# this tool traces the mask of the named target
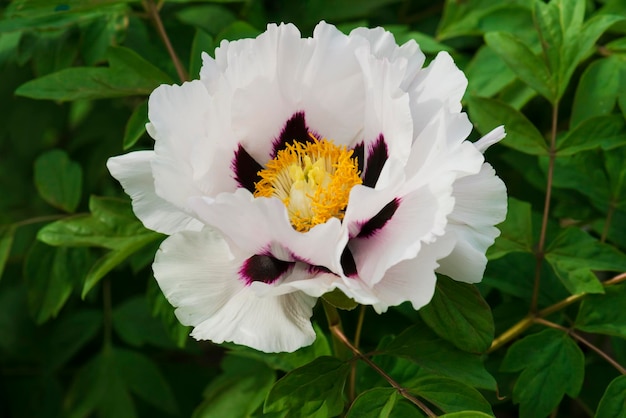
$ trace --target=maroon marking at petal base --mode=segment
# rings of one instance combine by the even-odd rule
[[[383,134],[380,134],[376,141],[368,147],[367,163],[365,171],[362,177],[363,181],[363,185],[370,187],[374,187],[379,178],[381,172],[388,157],[388,149]]]
[[[357,268],[356,263],[352,254],[352,253],[348,247],[346,247],[343,252],[340,260],[343,271],[346,276],[351,277],[357,276]]]
[[[353,150],[352,158],[355,158],[357,162],[357,166],[359,175],[363,175],[364,163],[364,144],[365,143],[361,142],[354,147]]]
[[[254,194],[255,188],[255,183],[261,180],[260,176],[258,174],[263,168],[240,144],[231,163],[231,167],[234,172],[234,177],[241,187],[245,188]]]
[[[254,255],[245,261],[239,271],[239,273],[243,280],[249,285],[253,282],[260,281],[270,285],[282,275],[290,269],[295,263],[281,260],[268,255]]]
[[[397,210],[400,202],[398,198],[395,198],[381,209],[376,215],[362,225],[359,233],[356,238],[366,238],[370,237],[375,234],[378,230],[382,229],[387,222],[391,219]]]
[[[278,152],[286,147],[286,145],[296,142],[306,143],[309,142],[313,142],[309,134],[311,132],[306,124],[304,111],[301,111],[294,114],[286,123],[278,138],[275,139],[273,143],[273,151],[271,157],[272,159],[276,157]]]

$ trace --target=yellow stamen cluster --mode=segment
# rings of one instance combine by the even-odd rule
[[[325,139],[319,140],[311,135],[313,141],[307,143],[295,142],[277,153],[276,158],[268,162],[264,170],[258,173],[261,178],[255,185],[256,189],[254,195],[258,197],[279,197],[287,208],[291,222],[296,230],[302,232],[308,231],[314,226],[325,222],[332,217],[342,219],[348,202],[350,191],[354,185],[361,184],[356,157],[352,158],[353,151],[336,145],[331,141]]]

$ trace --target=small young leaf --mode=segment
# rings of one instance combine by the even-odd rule
[[[519,78],[552,103],[557,99],[557,88],[548,68],[545,63],[532,52],[532,50],[513,35],[505,32],[492,32],[485,35],[485,40],[488,46],[496,52],[506,63],[509,67]]]
[[[444,412],[459,412],[469,410],[474,410],[486,413],[492,413],[490,404],[485,399],[477,390],[463,383],[446,378],[431,375],[420,377],[412,382],[409,388],[410,392],[426,400],[435,405]]]
[[[431,329],[441,337],[451,342],[459,349],[475,353],[482,353],[489,347],[494,336],[494,327],[493,318],[489,306],[484,300],[475,286],[455,281],[444,276],[439,276],[437,282],[436,290],[431,302],[419,311],[422,318]]]
[[[146,131],[145,126],[148,121],[148,113],[147,100],[136,107],[126,124],[123,141],[123,149],[127,150],[136,144],[136,143]]]
[[[536,155],[547,155],[548,151],[546,141],[537,129],[521,112],[498,100],[471,96],[468,100],[469,112],[478,129],[481,133],[485,134],[501,124],[505,125],[507,133],[507,137],[502,141],[502,144],[527,154]]]
[[[74,212],[80,200],[82,189],[82,170],[80,165],[70,160],[65,151],[59,150],[52,150],[42,155],[35,161],[34,172],[35,184],[39,193],[44,200],[55,207],[70,213]]]
[[[324,300],[329,303],[333,306],[340,309],[347,310],[352,310],[358,306],[358,303],[344,294],[340,289],[334,289],[334,290],[323,295]]]
[[[419,418],[423,417],[418,408],[410,404],[400,395],[396,389],[390,388],[373,388],[362,393],[355,399],[345,418]]]
[[[564,285],[572,294],[585,293],[603,293],[604,289],[592,270],[609,271],[626,271],[626,256],[611,246],[598,241],[579,228],[566,228],[550,244],[546,251],[546,259]]]
[[[222,363],[223,372],[208,385],[203,394],[204,400],[194,411],[193,418],[249,417],[262,403],[276,379],[275,372],[260,362],[249,359],[244,359],[237,357],[227,356]]]
[[[401,356],[409,359],[419,365],[437,374],[445,376],[476,387],[492,390],[496,390],[496,383],[494,379],[486,370],[479,356],[458,349],[447,341],[440,338],[422,324],[412,326],[400,334],[383,349],[383,353]]]
[[[12,225],[6,225],[0,226],[0,280],[2,277],[2,275],[10,254],[13,241],[16,229],[16,225],[10,224]]]
[[[596,418],[623,418],[626,411],[626,376],[622,375],[614,379],[607,388],[604,395],[600,401],[595,417]]]
[[[290,372],[274,384],[265,401],[264,412],[272,412],[289,411],[289,416],[312,417],[324,417],[335,416],[343,410],[344,402],[342,394],[345,381],[350,370],[350,365],[336,358],[323,356],[316,359],[312,362]]]
[[[560,402],[565,393],[572,397],[577,396],[582,386],[584,373],[584,355],[576,343],[564,332],[553,329],[547,329],[538,333],[530,335],[516,342],[509,348],[501,366],[501,370],[507,372],[522,371],[513,389],[513,402],[520,404],[520,418],[533,418],[548,415]]]
[[[576,328],[586,332],[606,334],[626,338],[626,311],[623,306],[626,306],[626,284],[622,284],[606,287],[604,295],[590,295],[585,298],[582,303],[576,319]]]

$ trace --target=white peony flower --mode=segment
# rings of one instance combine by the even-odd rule
[[[303,38],[293,24],[270,25],[258,38],[221,43],[213,59],[204,53],[200,79],[177,86],[160,86],[150,95],[148,132],[155,140],[154,151],[139,151],[109,159],[108,168],[132,198],[134,211],[146,227],[170,235],[162,244],[153,266],[157,281],[183,324],[194,326],[193,337],[217,342],[230,341],[265,351],[291,351],[311,343],[315,337],[310,321],[316,298],[337,287],[360,303],[373,305],[377,312],[409,300],[417,310],[430,301],[435,288],[435,270],[464,282],[480,282],[486,263],[485,252],[500,232],[493,226],[503,220],[506,212],[506,188],[481,155],[485,148],[505,137],[500,127],[475,144],[465,141],[473,127],[460,107],[467,80],[445,51],[424,68],[424,57],[415,41],[398,46],[391,34],[381,29],[357,29],[346,35],[322,21],[311,38]]]

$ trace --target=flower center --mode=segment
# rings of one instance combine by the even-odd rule
[[[349,193],[353,186],[362,183],[356,158],[352,158],[353,151],[336,145],[331,141],[325,139],[319,140],[310,134],[312,142],[294,142],[279,152],[275,158],[267,163],[265,168],[257,173],[262,179],[255,184],[255,197],[278,197],[287,207],[291,223],[296,230],[302,232],[308,231],[314,226],[325,222],[332,217],[343,219],[345,209],[348,203]]]

